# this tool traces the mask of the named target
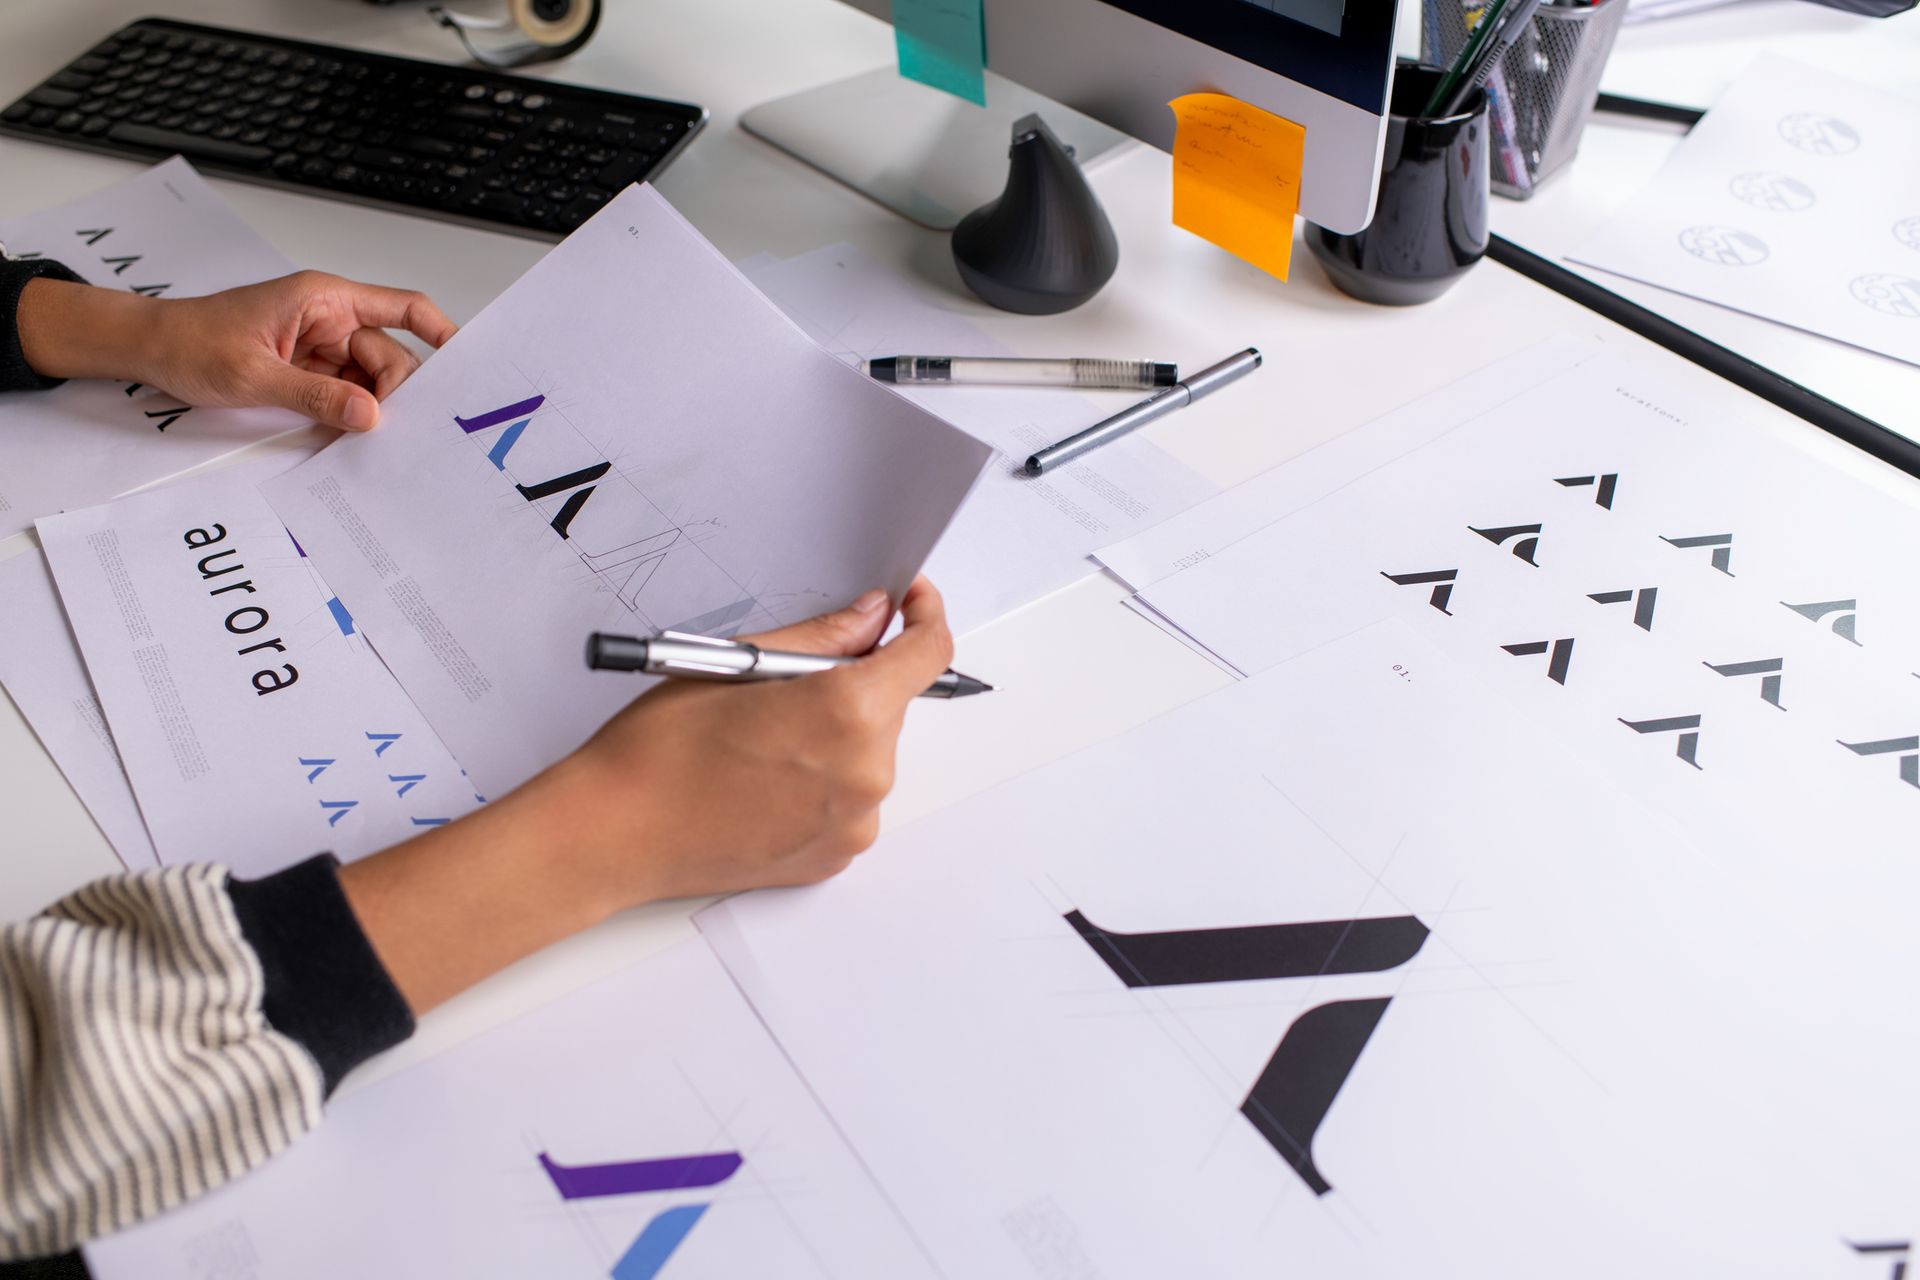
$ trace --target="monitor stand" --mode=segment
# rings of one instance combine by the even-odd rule
[[[1084,168],[1120,146],[1128,137],[1079,112],[988,72],[986,109],[902,77],[893,67],[887,67],[752,107],[740,119],[744,129],[917,223],[938,230],[949,230],[974,209],[998,196],[1006,184],[1013,122],[1028,114],[1038,112]]]

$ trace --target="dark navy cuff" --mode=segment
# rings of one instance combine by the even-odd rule
[[[304,1046],[320,1065],[329,1095],[347,1073],[368,1058],[408,1039],[416,1028],[412,1012],[376,954],[339,884],[337,859],[325,853],[258,880],[229,879],[228,891],[245,940],[256,951],[265,975],[264,1015],[271,1026]]]
[[[85,284],[79,276],[60,263],[44,259],[0,260],[0,391],[42,389],[58,386],[63,380],[42,377],[27,364],[20,344],[17,317],[20,294],[32,279],[47,278]]]

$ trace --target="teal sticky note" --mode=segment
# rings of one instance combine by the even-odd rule
[[[896,36],[899,71],[904,76],[985,107],[984,74],[986,60],[983,0],[892,0],[892,19]]]

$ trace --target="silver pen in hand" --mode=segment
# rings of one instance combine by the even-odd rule
[[[749,643],[668,631],[649,639],[594,632],[587,641],[587,664],[591,669],[627,671],[674,678],[729,682],[747,682],[796,678],[856,662],[858,658],[769,650]],[[974,678],[949,670],[918,696],[942,698],[962,697],[989,691],[994,687]]]
[[[1258,349],[1250,348],[1177,383],[1091,427],[1037,452],[1026,460],[1024,470],[1027,475],[1036,476],[1133,431],[1204,396],[1258,368],[1263,361]]]

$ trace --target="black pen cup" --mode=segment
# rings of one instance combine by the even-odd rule
[[[1394,76],[1375,214],[1368,226],[1355,234],[1336,233],[1314,224],[1306,228],[1306,244],[1338,289],[1363,300],[1388,305],[1410,305],[1435,299],[1484,256],[1488,242],[1489,164],[1487,95],[1476,88],[1458,112],[1434,119],[1419,115],[1442,75],[1440,69],[1402,62]]]

